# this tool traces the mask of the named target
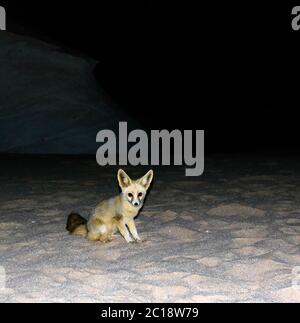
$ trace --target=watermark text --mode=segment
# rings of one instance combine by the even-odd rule
[[[136,166],[138,165],[167,166],[173,165],[178,166],[185,165],[187,167],[185,172],[186,176],[199,176],[203,174],[204,170],[204,130],[183,130],[185,131],[175,130],[171,131],[165,130],[151,130],[150,139],[148,134],[143,130],[137,129],[132,131],[128,134],[127,122],[119,122],[119,133],[118,138],[112,130],[102,130],[97,135],[96,141],[103,144],[98,150],[96,155],[97,163],[101,166],[112,165],[110,166],[121,165],[129,165]]]
[[[0,6],[0,30],[5,31],[6,29],[6,11],[4,7]]]
[[[300,30],[300,6],[296,6],[294,7],[293,7],[292,11],[292,15],[295,16],[292,20],[291,26],[292,24],[292,29],[296,31]]]

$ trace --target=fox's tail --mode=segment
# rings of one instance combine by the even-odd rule
[[[87,220],[78,214],[74,213],[71,213],[68,217],[66,228],[66,230],[70,232],[70,234],[80,236],[86,236],[87,234]]]

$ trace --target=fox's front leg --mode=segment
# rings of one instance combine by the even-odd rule
[[[125,224],[125,223],[121,220],[117,222],[117,227],[119,231],[126,241],[128,243],[129,243],[134,241],[131,237],[129,232]]]
[[[132,219],[133,220],[129,220],[127,224],[130,232],[132,235],[134,239],[134,240],[138,241],[142,241],[141,240],[137,232],[136,226],[134,220]]]

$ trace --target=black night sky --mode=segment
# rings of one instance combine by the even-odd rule
[[[122,109],[139,120],[145,129],[204,129],[206,133],[206,151],[216,153],[245,152],[286,154],[299,152],[297,108],[298,104],[299,44],[300,33],[291,29],[291,12],[293,5],[232,4],[189,1],[142,1],[138,2],[118,1],[88,1],[78,4],[63,1],[23,2],[3,1],[8,13],[8,30],[36,37],[99,60],[94,75],[110,97],[120,105]]]

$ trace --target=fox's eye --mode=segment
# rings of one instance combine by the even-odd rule
[[[143,195],[144,194],[140,192],[138,195],[139,198],[140,196],[140,199]]]
[[[132,193],[128,193],[128,197],[131,198],[133,198],[133,194]]]

